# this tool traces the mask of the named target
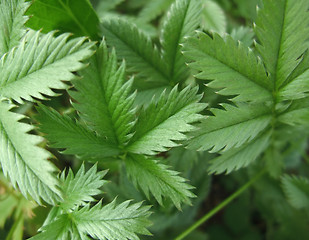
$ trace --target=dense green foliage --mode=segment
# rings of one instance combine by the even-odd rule
[[[219,240],[242,239],[309,239],[309,158],[307,153],[309,130],[309,72],[308,49],[309,23],[309,0],[153,0],[105,0],[51,1],[0,0],[0,164],[0,239],[10,240],[33,239],[43,240],[50,239],[100,239],[105,240],[172,239]],[[224,207],[227,208],[204,228],[196,228]]]

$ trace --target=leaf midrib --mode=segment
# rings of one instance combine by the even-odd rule
[[[202,53],[207,56],[211,58],[212,58],[212,60],[218,61],[218,62],[234,72],[237,73],[242,76],[246,79],[258,86],[264,89],[271,95],[271,93],[269,89],[261,83],[258,82],[252,79],[244,74],[233,67],[225,63],[219,59],[214,56],[211,55],[204,51],[200,51],[194,47],[194,51],[199,51],[197,52]],[[210,40],[213,41],[213,39]],[[214,80],[216,80],[215,78]]]
[[[260,115],[257,117],[251,118],[241,121],[238,122],[233,124],[218,128],[212,130],[208,132],[205,132],[195,136],[195,137],[199,137],[205,135],[218,131],[223,130],[227,128],[233,127],[233,126],[247,122],[248,122],[262,118],[264,118],[268,116],[268,117],[272,117],[271,113],[265,113],[261,115]],[[207,121],[206,119],[205,121]]]

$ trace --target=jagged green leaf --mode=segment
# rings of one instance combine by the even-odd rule
[[[76,77],[72,72],[76,71],[86,66],[81,62],[93,54],[93,50],[90,50],[94,43],[84,43],[86,38],[77,38],[68,41],[70,34],[64,34],[54,38],[54,32],[44,35],[39,32],[29,30],[19,45],[8,53],[1,57],[0,62],[0,95],[11,98],[20,103],[24,100],[33,101],[33,97],[40,99],[47,98],[42,94],[49,96],[56,96],[57,94],[50,89],[64,89],[68,86],[62,81],[70,81]]]
[[[79,210],[72,213],[71,216],[78,230],[81,234],[88,235],[95,239],[106,240],[139,240],[137,234],[150,235],[149,231],[145,228],[151,224],[148,218],[150,214],[149,210],[150,206],[141,206],[141,203],[130,204],[130,200],[117,205],[115,200],[107,205],[103,206],[101,202],[97,203],[94,207],[91,208],[87,205]]]
[[[223,35],[226,31],[227,22],[225,14],[223,10],[220,6],[219,4],[214,1],[210,0],[202,0],[202,18],[201,27],[205,30],[211,32],[215,32],[221,35]]]
[[[242,42],[243,45],[250,48],[253,43],[254,33],[252,29],[248,27],[246,27],[240,26],[242,27],[234,28],[232,29],[231,34],[230,34],[232,38],[236,41],[238,41]]]
[[[278,90],[283,85],[290,74],[298,64],[300,60],[299,58],[305,51],[308,47],[308,41],[307,37],[309,33],[308,14],[309,2],[306,0],[293,1],[295,0],[269,0],[264,2],[264,8],[258,11],[258,16],[256,22],[255,32],[260,42],[256,47],[263,60],[267,70],[270,74],[274,90]]]
[[[175,2],[175,0],[158,0],[154,1],[150,1],[147,3],[146,4],[140,12],[138,16],[140,18],[144,21],[147,22],[153,20],[163,13],[164,11],[168,9],[173,2]]]
[[[252,50],[246,48],[240,43],[236,43],[230,36],[226,36],[224,39],[217,34],[215,34],[211,37],[204,33],[198,32],[197,37],[192,37],[185,43],[184,54],[186,56],[192,61],[188,66],[201,72],[196,75],[197,78],[208,80],[212,80],[206,85],[212,88],[219,89],[218,93],[224,95],[237,95],[232,99],[235,101],[256,101],[263,102],[272,100],[271,90],[271,86],[269,86],[269,80],[266,75],[262,62],[258,59],[256,57]]]
[[[303,177],[294,176],[284,175],[281,180],[282,180],[282,186],[286,196],[288,200],[292,206],[298,209],[307,208],[309,208],[309,181],[307,178]]]
[[[128,71],[135,73],[137,78],[141,78],[151,82],[152,87],[166,86],[170,82],[169,77],[167,73],[167,68],[161,59],[160,53],[149,37],[139,30],[136,26],[121,19],[111,19],[108,21],[104,21],[102,24],[102,30],[103,34],[106,38],[107,43],[112,46],[116,48],[118,56],[122,58],[126,59],[128,66]]]
[[[17,188],[17,184],[20,190],[25,197],[31,196],[34,200],[40,204],[42,199],[50,204],[54,204],[60,200],[61,192],[57,187],[58,182],[53,172],[57,169],[47,160],[51,155],[45,150],[37,146],[42,140],[40,137],[27,133],[33,129],[33,126],[20,122],[25,116],[13,112],[10,110],[16,106],[5,101],[0,101],[0,160],[3,171],[5,175],[10,177],[12,184]]]
[[[172,84],[186,80],[189,74],[187,66],[185,64],[185,60],[180,50],[181,46],[180,46],[184,41],[184,37],[189,37],[187,36],[193,35],[194,31],[200,23],[201,5],[199,0],[177,0],[172,5],[166,15],[163,25],[161,34],[162,56],[163,61],[167,64],[169,77]]]
[[[99,16],[105,17],[104,16],[104,14],[109,11],[115,8],[115,7],[125,1],[123,0],[106,0],[102,1],[99,1],[98,5],[96,7],[96,9],[95,9]]]
[[[158,101],[152,101],[148,107],[148,108],[142,110],[134,129],[135,133],[126,149],[130,152],[134,153],[155,155],[158,152],[166,151],[170,148],[178,145],[175,141],[188,139],[184,133],[194,130],[194,128],[191,124],[200,120],[203,117],[199,114],[207,105],[199,102],[201,96],[197,94],[198,87],[192,88],[188,87],[179,92],[178,93],[177,86],[168,94],[163,92]]]
[[[63,214],[58,217],[51,223],[43,227],[42,232],[31,238],[29,239],[32,240],[45,240],[49,239],[60,240],[83,240],[90,239],[85,236],[86,235],[80,235],[73,223],[72,223],[69,215],[67,214]]]
[[[96,54],[91,58],[89,67],[80,72],[84,79],[74,81],[74,85],[77,91],[70,91],[70,95],[79,103],[73,106],[79,111],[81,116],[89,126],[101,136],[107,138],[107,140],[121,146],[125,145],[131,136],[131,130],[134,125],[135,117],[135,110],[133,107],[136,93],[132,94],[131,90],[134,79],[126,80],[125,71],[126,67],[124,61],[119,68],[117,62],[117,57],[114,51],[110,54],[109,54],[104,41],[103,41]]]
[[[28,7],[29,7],[29,3],[26,3],[22,0],[1,0],[0,3],[0,57],[14,47],[18,45],[20,40],[25,33],[24,25],[28,18],[24,14]]]
[[[162,206],[162,196],[166,197],[171,199],[175,206],[179,209],[181,208],[181,203],[191,204],[190,198],[195,197],[195,196],[190,190],[194,188],[185,182],[187,181],[183,177],[179,176],[178,172],[168,169],[169,167],[163,164],[156,160],[139,155],[135,155],[131,154],[133,155],[128,156],[125,162],[127,171],[129,176],[132,180],[135,185],[140,187],[149,199],[149,191]]]
[[[114,12],[105,12],[102,17],[101,22],[108,21],[110,20],[108,19],[113,19],[117,18],[118,19],[122,19],[123,21],[130,22],[130,24],[136,25],[137,28],[146,35],[150,37],[151,38],[156,38],[158,34],[158,31],[155,26],[154,26],[150,23],[148,23],[144,21],[140,18],[136,17],[132,15],[125,15],[120,13]]]
[[[88,36],[95,40],[99,40],[98,30],[99,20],[89,0],[51,0],[47,1],[43,0],[36,0],[32,2],[31,6],[27,12],[27,14],[32,16],[28,22],[27,21],[27,26],[33,29],[38,30],[42,29],[43,33],[47,33],[54,30],[60,30],[62,33],[66,32],[70,32],[78,36]]]
[[[269,146],[270,132],[268,132],[246,144],[245,144],[238,148],[233,148],[223,154],[215,159],[211,160],[211,164],[209,168],[209,172],[218,174],[221,173],[226,172],[227,174],[231,172],[247,166],[253,162],[263,153],[265,149]]]
[[[85,171],[84,163],[78,171],[75,176],[70,168],[68,175],[65,178],[65,172],[63,171],[60,178],[63,184],[62,184],[61,188],[64,194],[63,200],[60,204],[60,208],[64,210],[68,210],[79,206],[84,205],[88,202],[95,201],[95,200],[92,196],[98,195],[103,192],[99,189],[108,181],[102,180],[105,175],[106,175],[107,171],[103,171],[97,172],[97,165],[95,165],[86,172]]]
[[[198,125],[198,129],[194,134],[194,138],[188,142],[188,148],[202,151],[211,150],[211,152],[226,151],[232,148],[237,148],[241,146],[245,143],[252,140],[270,124],[272,118],[271,109],[263,105],[253,104],[255,105],[247,104],[240,104],[236,107],[228,104],[222,104],[225,110],[219,109],[210,109],[214,116],[209,116]]]
[[[286,83],[279,91],[278,95],[278,99],[282,101],[287,100],[291,100],[300,99],[308,96],[309,90],[309,85],[307,80],[309,77],[309,55],[308,50],[307,50],[300,59],[300,61],[296,68],[293,71],[289,76],[285,83]]]
[[[75,154],[84,159],[88,160],[92,159],[94,160],[117,155],[119,152],[118,148],[112,144],[106,141],[106,139],[98,136],[93,132],[83,125],[67,116],[63,116],[54,110],[50,109],[43,105],[40,105],[37,109],[40,114],[36,117],[40,124],[39,126],[41,131],[42,132],[48,135],[44,136],[49,140],[51,147],[65,149],[62,153],[69,154]]]

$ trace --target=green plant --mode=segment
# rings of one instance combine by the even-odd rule
[[[0,0],[0,158],[2,173],[0,177],[0,226],[5,228],[0,234],[6,239],[118,239],[184,239],[189,235],[189,239],[306,239],[309,235],[306,227],[309,222],[309,174],[307,148],[309,114],[308,109],[308,35],[309,31],[308,0],[279,0],[249,1],[180,0],[168,1],[98,1],[80,0],[76,1],[52,0],[48,1]],[[224,207],[227,207],[219,226],[209,223],[205,231],[197,229]],[[250,19],[251,7],[259,3],[258,14]],[[253,32],[249,25],[241,27],[241,20],[249,22],[255,20]],[[226,196],[241,184],[241,188],[224,199],[221,194]],[[237,5],[237,10],[231,11],[231,4]],[[205,214],[205,202],[211,205]],[[265,225],[263,230],[254,221]],[[230,174],[225,176],[214,176],[221,173]]]

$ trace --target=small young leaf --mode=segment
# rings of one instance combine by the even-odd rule
[[[60,203],[60,207],[65,211],[82,205],[86,205],[86,202],[90,202],[96,200],[92,196],[99,195],[102,191],[98,189],[103,186],[107,181],[101,179],[106,175],[107,171],[97,172],[97,166],[95,165],[86,172],[83,164],[75,176],[70,168],[68,175],[65,178],[64,170],[61,176],[62,184],[61,188],[64,194],[63,199],[64,200]]]

